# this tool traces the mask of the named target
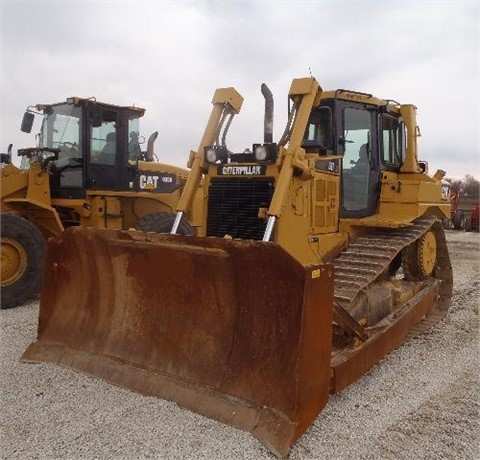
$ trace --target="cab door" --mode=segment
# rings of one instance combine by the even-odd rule
[[[102,190],[125,190],[127,185],[126,170],[127,154],[126,150],[125,133],[122,128],[124,120],[121,118],[122,112],[110,107],[98,107],[97,105],[96,109],[95,123],[91,123],[90,136],[89,140],[90,148],[89,163],[87,179],[87,186],[89,189]]]
[[[342,168],[341,174],[342,178],[342,202],[340,212],[340,217],[365,217],[373,214],[377,211],[379,191],[380,173],[378,154],[376,126],[377,126],[377,116],[375,108],[362,104],[339,102],[336,112],[338,120],[342,121],[337,126],[339,137],[338,142],[343,153]]]

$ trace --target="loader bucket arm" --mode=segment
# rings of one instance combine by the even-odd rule
[[[244,99],[235,89],[231,88],[220,88],[215,91],[212,101],[213,107],[199,146],[196,152],[192,151],[187,166],[191,169],[177,206],[177,213],[174,225],[171,232],[175,234],[177,230],[183,214],[191,208],[194,198],[199,186],[205,166],[204,155],[204,148],[208,146],[213,145],[222,127],[221,121],[225,119],[225,114],[239,114]]]
[[[279,456],[286,455],[291,445],[309,426],[327,401],[329,391],[333,280],[332,265],[326,264],[304,267],[279,246],[260,242],[80,228],[70,228],[48,243],[45,281],[42,293],[37,341],[26,350],[22,359],[31,362],[55,362],[148,395],[157,395],[204,415],[249,431]]]

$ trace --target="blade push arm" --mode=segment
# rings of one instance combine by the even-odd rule
[[[212,101],[213,107],[205,130],[199,146],[196,152],[192,151],[188,162],[188,166],[191,170],[177,206],[177,213],[171,233],[175,235],[184,212],[186,212],[192,205],[194,198],[199,186],[204,168],[204,150],[206,146],[213,145],[218,137],[222,127],[222,121],[226,120],[226,115],[239,113],[243,102],[243,98],[233,87],[228,88],[220,88],[215,91]]]
[[[293,102],[292,112],[290,116],[286,131],[282,139],[279,151],[279,157],[278,162],[281,166],[280,172],[268,213],[269,217],[263,241],[269,241],[271,236],[276,218],[280,217],[295,167],[301,170],[306,174],[308,170],[308,164],[305,158],[305,151],[301,147],[303,138],[313,106],[319,99],[323,90],[314,78],[293,79],[289,94]],[[288,147],[283,146],[288,142]]]

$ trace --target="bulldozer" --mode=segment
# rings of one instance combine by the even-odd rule
[[[314,77],[293,79],[289,92],[289,117],[281,139],[273,141],[273,94],[262,84],[265,101],[264,139],[239,152],[230,151],[225,140],[234,116],[240,112],[244,98],[233,88],[218,88],[214,94],[212,111],[199,147],[188,158],[189,175],[179,201],[170,235],[115,230],[73,228],[48,242],[46,268],[48,275],[42,294],[37,338],[22,355],[25,362],[55,362],[144,394],[159,396],[206,416],[248,431],[279,457],[285,457],[327,403],[330,394],[341,391],[363,375],[388,353],[442,319],[448,310],[452,293],[452,274],[442,221],[450,212],[449,200],[441,195],[441,181],[445,173],[440,170],[430,177],[420,166],[417,153],[416,107],[349,90],[324,91]],[[179,235],[182,222],[191,212],[201,184],[201,220],[196,236]],[[87,248],[95,257],[85,256]]]
[[[139,119],[144,115],[145,109],[97,102],[94,98],[72,97],[63,102],[30,106],[24,114],[21,130],[27,133],[31,132],[36,114],[44,116],[36,147],[18,149],[23,164],[19,167],[12,163],[12,145],[1,157],[1,309],[19,306],[38,291],[42,276],[46,240],[63,232],[65,228],[73,226],[120,229],[136,228],[146,231],[169,231],[173,222],[173,213],[188,175],[188,170],[155,162],[154,143],[159,132],[153,133],[148,139],[146,152],[140,149],[145,140],[139,133]],[[185,220],[182,224],[182,231],[189,235],[194,233],[192,226]]]

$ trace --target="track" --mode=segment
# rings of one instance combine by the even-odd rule
[[[443,317],[448,309],[451,300],[453,279],[444,232],[439,222],[433,217],[423,217],[414,221],[413,225],[407,228],[383,229],[375,229],[360,237],[335,259],[334,263],[335,273],[335,289],[334,298],[345,310],[349,311],[352,304],[360,292],[384,277],[388,272],[396,257],[405,249],[414,244],[430,229],[434,231],[437,243],[437,259],[434,277],[442,281],[438,303],[438,308],[429,317],[416,327],[412,334],[416,335],[431,326]]]
[[[334,261],[335,273],[334,297],[336,304],[332,350],[330,392],[335,393],[341,391],[358,379],[387,354],[411,338],[430,328],[446,315],[451,301],[453,277],[443,227],[434,217],[425,217],[415,220],[410,227],[401,229],[375,229],[360,237]],[[405,294],[395,294],[398,288]],[[351,340],[355,335],[358,340]]]

